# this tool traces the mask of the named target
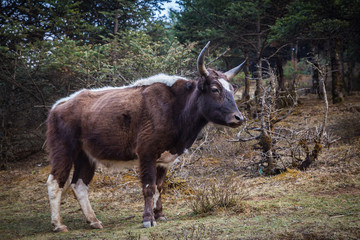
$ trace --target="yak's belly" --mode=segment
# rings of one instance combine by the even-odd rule
[[[87,151],[84,150],[86,154],[92,162],[96,164],[100,164],[108,168],[128,169],[132,169],[139,166],[139,162],[140,162],[138,158],[136,158],[132,160],[120,160],[122,159],[116,160],[110,160],[97,158],[93,156]],[[179,155],[175,154],[171,154],[171,153],[167,151],[162,154],[160,158],[156,160],[156,166],[160,166],[167,169],[171,166],[173,162],[177,159]]]
[[[177,159],[178,159],[179,155],[177,154],[172,154],[168,151],[166,151],[159,157],[161,158],[157,159],[156,164],[158,166],[160,166],[164,168],[169,169],[173,162]]]
[[[139,166],[139,159],[135,159],[133,160],[126,160],[128,161],[120,160],[96,160],[96,162],[102,164],[100,165],[104,166],[108,168],[125,169],[131,169],[135,168]]]

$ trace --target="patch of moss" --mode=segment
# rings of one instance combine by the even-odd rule
[[[295,169],[291,169],[287,168],[286,171],[285,171],[282,173],[273,177],[273,179],[277,180],[278,181],[293,179],[295,179],[299,177],[299,175],[302,175],[302,172]]]

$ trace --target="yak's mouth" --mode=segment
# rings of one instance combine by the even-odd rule
[[[241,126],[243,122],[236,123],[232,122],[233,123],[229,123],[225,124],[229,127],[234,128]]]
[[[226,125],[233,128],[239,127],[245,120],[241,113],[239,112],[235,113],[233,113],[229,114],[226,120]]]

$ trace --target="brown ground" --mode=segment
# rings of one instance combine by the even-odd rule
[[[259,153],[253,151],[250,143],[235,143],[227,141],[235,137],[237,130],[209,126],[201,138],[185,156],[170,171],[164,196],[164,208],[169,220],[152,229],[140,229],[143,203],[137,170],[112,171],[108,169],[98,169],[90,188],[90,200],[96,213],[105,226],[105,230],[91,230],[85,222],[79,207],[71,192],[63,201],[62,210],[64,221],[70,229],[70,233],[60,234],[51,233],[50,214],[45,183],[49,172],[46,152],[40,152],[21,162],[9,163],[6,170],[0,171],[0,239],[360,239],[360,95],[355,95],[347,98],[343,104],[329,106],[328,133],[335,142],[324,148],[318,160],[305,173],[292,168],[278,176],[262,176],[258,170]],[[283,122],[282,126],[301,128],[306,125],[314,127],[322,123],[323,104],[314,94],[301,98],[302,104]],[[211,197],[216,202],[222,196],[234,197],[234,202],[224,207],[217,205],[211,211],[198,214],[193,213],[195,200],[205,201],[201,196]]]

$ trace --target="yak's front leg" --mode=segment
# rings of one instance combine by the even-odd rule
[[[154,157],[140,157],[140,164],[141,178],[143,193],[145,204],[143,218],[143,225],[145,228],[153,226],[156,226],[156,222],[154,217],[153,208],[153,198],[156,191],[156,169],[155,167],[156,165]]]
[[[166,217],[165,216],[162,212],[163,208],[162,207],[162,203],[161,196],[162,190],[166,175],[168,169],[162,166],[158,166],[156,176],[157,174],[156,181],[156,186],[157,184],[156,192],[154,198],[154,216],[156,220],[165,221],[166,221]]]
[[[169,169],[178,156],[177,154],[172,154],[166,150],[157,161],[156,182],[157,187],[154,199],[154,212],[155,218],[156,220],[165,221],[166,219],[162,211],[163,210],[162,205],[162,200],[161,198],[163,186],[168,169]]]

